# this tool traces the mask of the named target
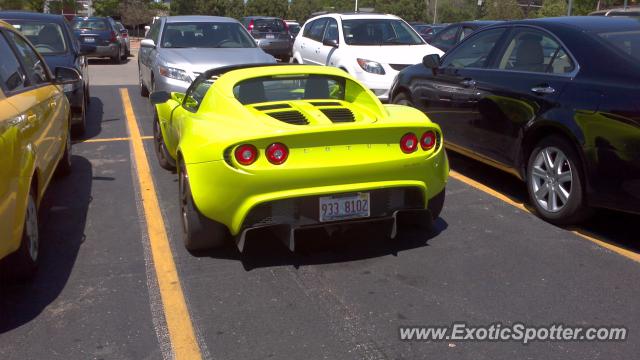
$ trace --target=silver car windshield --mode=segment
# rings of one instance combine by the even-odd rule
[[[183,22],[179,23],[166,23],[162,36],[161,47],[166,48],[254,48],[257,46],[254,40],[239,23],[221,22]]]
[[[350,45],[420,45],[425,43],[422,39],[411,27],[401,20],[389,19],[357,19],[355,20],[343,20],[342,24],[345,42]]]

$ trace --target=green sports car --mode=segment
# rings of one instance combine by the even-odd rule
[[[258,229],[271,229],[293,252],[296,230],[305,228],[341,225],[357,222],[389,221],[390,236],[395,237],[398,218],[403,223],[429,224],[442,211],[449,168],[440,128],[419,111],[406,106],[382,104],[373,93],[342,70],[331,67],[275,64],[234,66],[210,70],[197,77],[186,93],[154,92],[150,97],[156,108],[154,127],[155,150],[161,167],[178,171],[184,242],[187,249],[196,250],[220,246],[229,238],[234,238],[240,250],[244,248],[247,234]]]

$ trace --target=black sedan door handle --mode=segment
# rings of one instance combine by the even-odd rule
[[[472,79],[463,79],[465,80],[461,81],[461,85],[465,86],[466,87],[474,87],[476,85],[476,81]]]
[[[555,91],[555,89],[549,86],[541,86],[539,87],[534,87],[530,90],[533,92],[539,94],[553,94]]]

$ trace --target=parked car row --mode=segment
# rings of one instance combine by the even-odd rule
[[[595,207],[640,213],[640,71],[640,23],[634,18],[565,17],[495,23],[467,36],[443,56],[426,55],[422,63],[400,71],[389,94],[394,103],[415,106],[442,126],[448,148],[514,174],[527,183],[531,203],[543,219],[556,224],[567,224],[579,222],[587,218]]]

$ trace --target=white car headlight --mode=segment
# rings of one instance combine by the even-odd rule
[[[160,75],[170,78],[178,80],[187,82],[191,82],[192,81],[185,71],[177,68],[167,67],[163,66],[159,66],[159,71]]]
[[[375,74],[384,75],[385,71],[381,64],[377,62],[369,60],[358,58],[357,57],[357,61],[359,65],[364,71]]]

